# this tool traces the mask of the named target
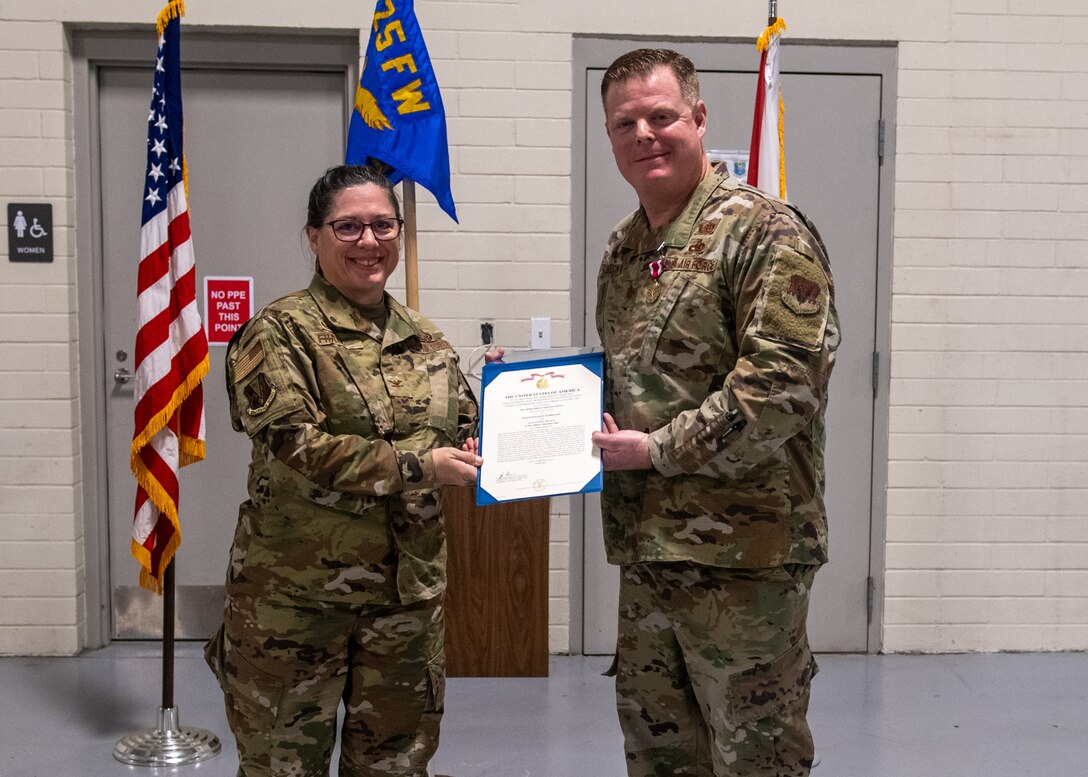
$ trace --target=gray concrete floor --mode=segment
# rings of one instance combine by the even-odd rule
[[[822,761],[814,777],[1080,777],[1088,775],[1088,653],[924,656],[820,655],[821,671],[814,682],[810,719]],[[74,658],[0,658],[0,777],[88,777],[181,775],[195,777],[234,777],[237,762],[216,682],[204,666],[198,643],[177,644],[175,697],[181,725],[208,729],[222,738],[223,754],[202,764],[171,768],[129,767],[112,759],[114,744],[125,735],[154,727],[161,696],[161,653],[157,643],[118,643]],[[609,662],[607,658],[553,656],[547,679],[450,679],[441,745],[434,764],[436,772],[454,777],[624,777],[621,742],[612,704],[612,682],[600,675]]]

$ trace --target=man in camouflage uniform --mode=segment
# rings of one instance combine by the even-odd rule
[[[595,433],[606,471],[602,503],[607,559],[621,568],[617,664],[617,703],[630,777],[805,777],[812,766],[813,745],[806,719],[810,681],[816,670],[805,631],[809,594],[817,568],[827,560],[823,451],[827,386],[839,338],[833,283],[824,248],[813,226],[794,208],[710,167],[702,145],[707,115],[692,62],[669,50],[637,50],[614,61],[601,82],[606,124],[619,170],[639,195],[640,207],[615,228],[607,245],[598,280],[597,326],[606,355],[605,432]]]
[[[478,407],[458,367],[457,355],[433,324],[386,295],[376,306],[355,304],[318,273],[307,290],[288,295],[262,310],[232,342],[226,358],[233,427],[251,437],[253,448],[246,501],[242,505],[229,563],[224,625],[206,647],[206,656],[225,693],[229,722],[239,744],[240,774],[249,777],[328,775],[339,701],[345,702],[339,773],[345,777],[422,777],[436,748],[444,694],[443,612],[446,548],[440,505],[436,461],[441,449],[466,463],[466,482],[479,464],[474,454],[455,449],[474,433]]]

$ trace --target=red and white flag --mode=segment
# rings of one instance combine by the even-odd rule
[[[777,18],[774,23],[766,28],[757,40],[757,48],[761,53],[760,69],[756,96],[747,183],[782,199],[787,199],[784,145],[784,107],[781,94],[779,64],[779,41],[781,32],[787,28],[782,18]]]
[[[148,126],[147,168],[142,209],[141,250],[138,279],[135,393],[135,428],[129,463],[138,482],[132,538],[132,553],[141,564],[140,585],[161,593],[163,575],[182,539],[178,516],[180,467],[205,458],[205,433],[202,382],[209,369],[208,345],[196,302],[196,274],[187,203],[187,181],[182,139],[183,133],[180,69],[180,17],[184,12],[182,0],[172,0],[158,17],[159,44]]]

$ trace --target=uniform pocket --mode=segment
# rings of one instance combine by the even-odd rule
[[[818,668],[806,638],[796,643],[779,656],[768,663],[756,665],[732,676],[729,681],[728,702],[729,708],[728,717],[730,722],[737,726],[767,718],[803,696]]]
[[[220,683],[226,696],[228,717],[232,730],[236,732],[241,729],[270,731],[278,716],[286,685],[282,678],[262,670],[243,655],[243,651],[226,634],[222,628],[219,638],[220,674]]]
[[[437,439],[426,436],[420,440],[426,448],[452,445],[456,438],[458,401],[456,392],[457,380],[450,378],[457,366],[449,349],[421,352],[410,352],[396,370],[386,377],[386,386],[397,420],[397,435],[402,438],[416,434],[424,427],[439,432]]]
[[[646,371],[657,371],[686,383],[702,387],[709,386],[718,374],[726,343],[727,327],[722,308],[723,301],[717,294],[685,277],[679,277],[671,282],[651,315],[640,359],[641,365]]]
[[[456,427],[458,415],[458,398],[456,390],[456,380],[451,380],[457,368],[451,356],[445,355],[428,364],[428,376],[430,387],[430,408],[428,416],[429,425],[441,431],[447,437],[447,444],[453,444],[456,438]]]

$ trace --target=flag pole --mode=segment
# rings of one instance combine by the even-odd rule
[[[221,750],[221,742],[212,732],[200,728],[179,726],[177,708],[174,702],[174,655],[175,587],[176,554],[163,573],[163,650],[162,705],[159,709],[156,728],[127,735],[117,742],[113,754],[116,760],[131,766],[165,767],[194,764],[217,756]]]
[[[131,547],[133,554],[141,563],[140,585],[163,594],[163,690],[157,728],[124,736],[114,748],[114,759],[133,766],[174,766],[199,762],[218,755],[222,747],[217,737],[204,729],[180,728],[173,698],[174,668],[175,570],[172,559],[181,540],[177,515],[178,495],[162,483],[175,481],[179,468],[205,458],[203,389],[201,383],[209,368],[207,340],[193,296],[191,279],[196,277],[189,231],[187,168],[183,148],[180,45],[180,20],[184,13],[184,0],[169,0],[156,19],[158,50],[148,122],[146,195],[142,204],[138,303],[140,324],[136,339],[136,410],[130,465],[138,483]],[[151,352],[160,343],[167,362],[172,364],[177,374],[154,383]],[[158,284],[162,278],[170,294],[143,294],[144,289]],[[147,392],[147,386],[170,383],[167,391]]]
[[[777,14],[777,0],[769,0],[768,25],[773,25],[776,21],[778,17]]]
[[[409,308],[419,311],[418,260],[416,204],[415,181],[405,178],[402,182],[402,191],[404,211],[404,229],[406,292],[406,303]]]
[[[176,599],[175,576],[176,553],[164,572],[163,614],[162,671],[162,699],[161,708],[168,710],[174,707],[174,671],[175,603]]]

